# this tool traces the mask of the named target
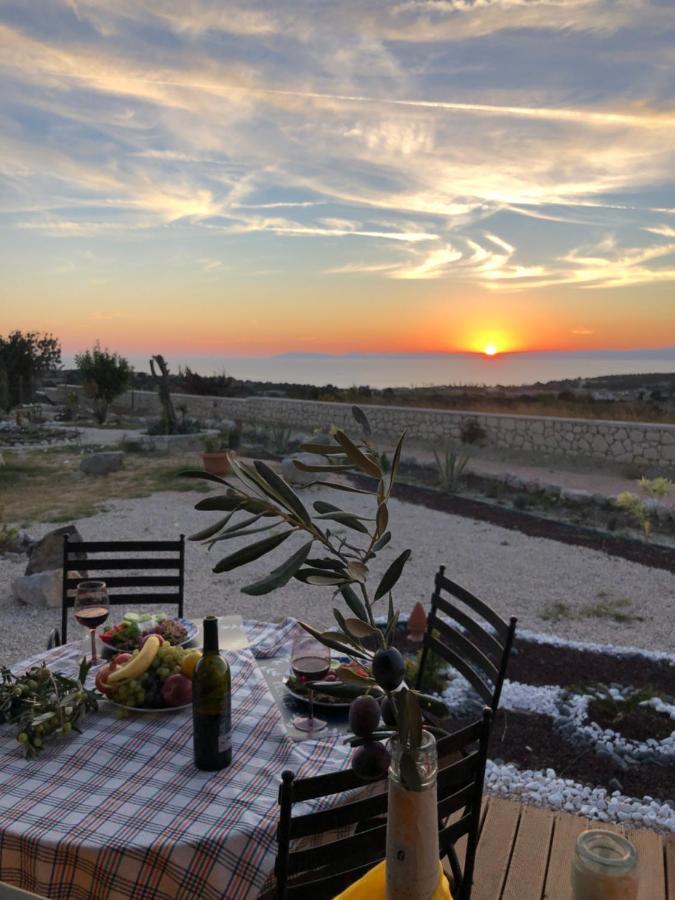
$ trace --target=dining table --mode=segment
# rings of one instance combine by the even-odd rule
[[[220,645],[230,664],[232,676],[232,764],[218,772],[198,771],[193,762],[192,717],[190,708],[124,714],[109,699],[99,699],[99,709],[83,718],[81,734],[74,731],[47,744],[35,759],[25,759],[13,724],[0,725],[0,881],[54,900],[222,900],[242,900],[258,897],[274,871],[280,775],[287,768],[304,778],[346,766],[349,749],[343,742],[344,723],[336,719],[324,731],[308,735],[295,732],[282,681],[298,622],[290,618],[273,624],[224,616],[220,619]],[[16,674],[43,662],[51,669],[75,678],[83,655],[81,642],[75,641],[29,658],[11,667]],[[95,668],[89,673],[87,687],[93,687]]]

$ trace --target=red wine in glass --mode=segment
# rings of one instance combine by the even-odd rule
[[[92,655],[91,660],[92,664],[98,662],[95,639],[96,628],[106,621],[109,611],[109,601],[106,583],[102,581],[85,581],[78,583],[74,600],[74,611],[75,617],[79,624],[89,629],[91,638]]]
[[[309,716],[298,716],[293,719],[293,724],[299,731],[312,732],[319,731],[326,727],[327,722],[314,717],[314,699],[311,684],[322,679],[328,674],[330,667],[330,650],[303,630],[298,629],[294,638],[291,656],[291,667],[298,680],[307,685],[309,705]]]
[[[292,671],[301,682],[309,682],[321,680],[327,675],[330,670],[330,660],[326,660],[316,656],[302,656],[292,660]]]

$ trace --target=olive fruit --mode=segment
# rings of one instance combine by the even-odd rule
[[[380,721],[380,706],[376,699],[368,694],[355,698],[352,702],[349,709],[349,727],[354,734],[359,737],[366,737],[372,734],[378,726]]]
[[[385,775],[389,767],[390,761],[390,753],[380,741],[371,741],[356,749],[351,762],[352,770],[361,778],[365,780],[373,780]]]
[[[381,706],[381,715],[384,722],[387,726],[394,727],[397,725],[395,707],[391,699],[387,695],[382,699]]]
[[[400,652],[395,648],[392,647],[388,649],[379,649],[375,654],[372,661],[372,672],[373,676],[377,682],[384,690],[391,691],[396,689],[401,683],[403,679],[405,670],[405,664],[404,659]]]

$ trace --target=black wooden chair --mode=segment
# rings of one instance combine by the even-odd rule
[[[441,565],[435,577],[435,585],[431,600],[431,609],[424,638],[417,679],[418,688],[423,682],[429,651],[437,654],[464,676],[480,696],[481,700],[489,705],[494,716],[498,707],[517,622],[516,617],[511,617],[508,624],[486,604],[445,576],[445,567]]]
[[[383,790],[374,796],[359,797],[358,789],[364,787],[364,782],[350,769],[343,771],[305,778],[296,778],[292,771],[283,771],[279,795],[280,819],[277,834],[278,849],[275,867],[276,884],[261,896],[268,898],[310,898],[314,900],[333,898],[386,856],[386,816],[388,800],[385,775],[381,779]],[[453,876],[453,897],[457,900],[469,900],[480,824],[482,797],[491,711],[486,706],[483,718],[437,741],[439,769],[437,782],[440,858],[448,856]],[[294,804],[338,794],[347,794],[343,802],[326,809],[294,815]],[[463,835],[467,836],[465,860],[463,870],[453,846]],[[293,840],[324,837],[317,846],[290,847]],[[342,828],[347,836],[337,836]],[[460,810],[460,817],[452,816]]]
[[[73,607],[75,588],[84,579],[104,580],[108,588],[110,604],[121,605],[152,604],[177,604],[178,616],[184,617],[184,576],[185,540],[182,534],[178,540],[166,541],[69,541],[68,535],[64,536],[61,635],[55,629],[50,636],[50,646],[56,646],[67,641],[68,609]]]

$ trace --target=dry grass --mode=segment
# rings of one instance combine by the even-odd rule
[[[201,467],[198,454],[171,457],[148,453],[126,454],[124,469],[104,476],[89,476],[79,472],[80,455],[67,450],[33,451],[21,457],[16,454],[4,453],[5,465],[0,468],[0,520],[27,525],[35,521],[61,523],[93,515],[103,510],[108,500],[130,497],[143,497],[162,490],[207,491],[206,483],[177,477],[181,469]]]

